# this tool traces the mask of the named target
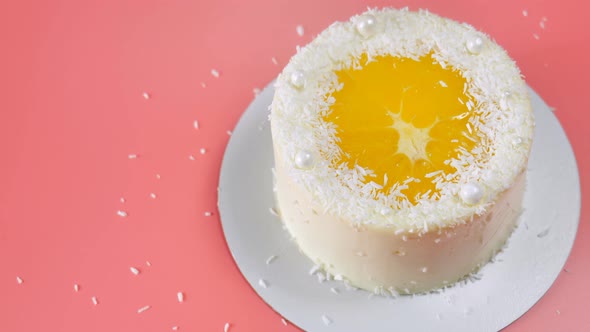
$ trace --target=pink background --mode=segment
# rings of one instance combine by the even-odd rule
[[[589,188],[590,170],[587,90],[590,80],[588,5],[578,1],[454,1],[320,1],[316,0],[200,1],[147,1],[17,1],[0,5],[0,221],[0,331],[168,331],[177,324],[180,331],[223,331],[224,323],[231,322],[233,331],[298,331],[294,326],[283,326],[279,316],[257,296],[240,274],[226,246],[216,209],[216,189],[222,156],[231,130],[254,96],[253,88],[262,88],[275,77],[295,51],[295,45],[303,45],[334,20],[343,20],[369,6],[395,5],[422,8],[469,23],[491,35],[510,52],[530,84],[555,110],[573,145],[579,164],[583,192]],[[565,270],[540,302],[506,331],[589,331],[590,269],[589,199],[585,195],[577,239]],[[178,290],[187,295],[184,304],[175,300]],[[142,270],[138,277],[129,272],[130,265]],[[302,38],[295,31],[299,23],[306,29]],[[137,310],[147,304],[153,308],[138,315]],[[212,67],[220,71],[219,79],[211,75]],[[116,214],[119,209],[129,213],[125,219]],[[194,119],[200,122],[200,130],[193,129]],[[93,306],[91,296],[96,296],[100,304]],[[75,283],[80,284],[80,292],[72,290]],[[128,154],[138,154],[138,159],[128,159]],[[15,281],[18,275],[25,281],[20,285]],[[546,16],[545,30],[539,25]]]

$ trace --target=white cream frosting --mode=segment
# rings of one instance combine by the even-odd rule
[[[400,290],[423,291],[456,280],[470,272],[490,257],[502,245],[509,234],[520,206],[525,170],[532,139],[533,118],[525,84],[518,69],[503,49],[484,34],[467,25],[448,20],[424,11],[412,12],[405,10],[371,10],[348,21],[334,23],[295,55],[279,76],[271,109],[271,122],[277,179],[277,198],[285,224],[303,251],[334,274],[341,274],[362,288],[391,287]],[[469,151],[461,151],[458,158],[448,161],[458,170],[453,174],[431,173],[439,194],[431,197],[423,196],[414,206],[401,193],[407,183],[399,183],[387,194],[379,193],[380,185],[370,180],[372,171],[358,166],[349,169],[344,163],[335,168],[331,161],[342,153],[338,145],[334,125],[323,120],[334,100],[331,93],[342,88],[335,72],[344,68],[361,68],[360,57],[365,53],[371,59],[378,55],[390,55],[417,59],[430,53],[439,64],[459,70],[467,82],[464,90],[476,101],[467,107],[477,114],[469,124],[488,144]],[[391,254],[403,247],[405,256]]]

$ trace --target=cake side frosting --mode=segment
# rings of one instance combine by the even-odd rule
[[[295,184],[284,169],[277,168],[276,175],[277,198],[283,222],[302,252],[338,280],[344,280],[355,286],[383,295],[409,294],[425,292],[438,288],[451,285],[471,273],[475,272],[492,258],[503,246],[511,233],[522,210],[521,206],[525,185],[525,173],[519,174],[513,186],[500,194],[491,208],[481,215],[472,216],[462,223],[439,228],[422,234],[402,232],[377,225],[353,225],[345,219],[321,213],[319,203],[314,200],[311,194]]]

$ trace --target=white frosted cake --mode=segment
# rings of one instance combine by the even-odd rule
[[[517,67],[504,50],[487,36],[472,27],[422,11],[385,9],[368,11],[345,22],[334,23],[294,56],[277,79],[276,90],[271,108],[271,123],[275,160],[275,189],[282,220],[302,252],[332,275],[366,290],[390,294],[423,292],[452,284],[481,267],[502,247],[512,232],[521,209],[526,167],[532,140],[534,121],[526,86]]]

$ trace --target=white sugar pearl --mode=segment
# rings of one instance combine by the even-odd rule
[[[290,78],[290,82],[293,86],[297,88],[301,88],[304,87],[305,83],[305,74],[301,71],[295,71],[291,73]]]
[[[295,163],[298,168],[304,169],[308,169],[312,167],[314,163],[314,159],[313,154],[309,151],[305,150],[301,150],[303,151],[298,152],[295,157]]]
[[[483,190],[479,184],[475,183],[467,183],[461,187],[459,195],[464,202],[471,205],[478,203],[482,199],[483,195]]]
[[[478,37],[474,37],[467,41],[466,46],[467,49],[470,53],[475,54],[480,54],[484,47],[484,41],[481,37],[477,36]]]
[[[377,21],[375,17],[371,15],[365,15],[361,17],[360,17],[357,22],[356,24],[356,28],[359,34],[363,36],[365,38],[367,38],[373,35],[377,32]]]

